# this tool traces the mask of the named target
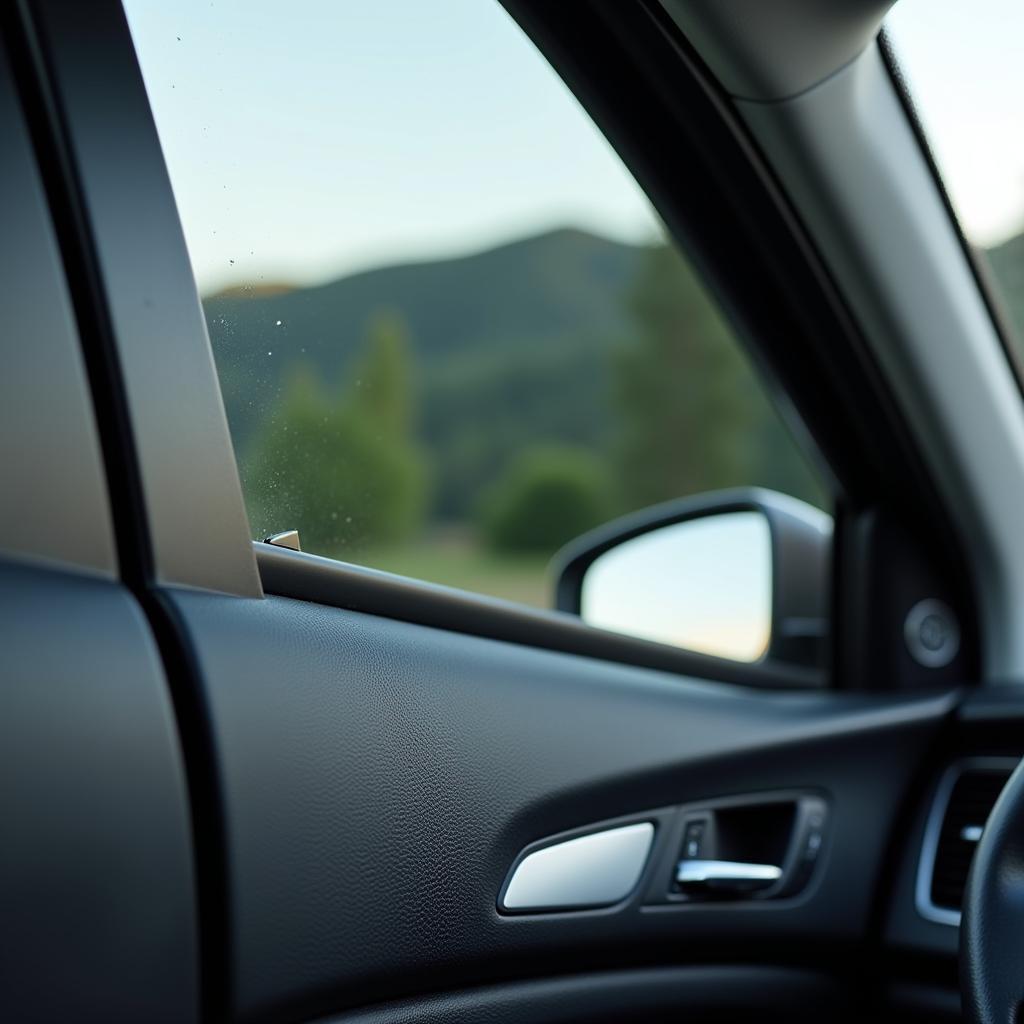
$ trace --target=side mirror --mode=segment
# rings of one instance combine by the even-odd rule
[[[555,557],[557,609],[578,615],[592,626],[748,664],[765,660],[815,668],[823,666],[827,647],[832,518],[806,503],[772,491],[745,489],[706,494],[662,504],[614,521],[573,541]]]

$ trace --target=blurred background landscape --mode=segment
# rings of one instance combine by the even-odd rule
[[[305,550],[537,605],[550,603],[545,567],[552,553],[573,537],[619,514],[674,497],[740,484],[771,487],[821,505],[825,496],[731,335],[685,261],[668,244],[632,245],[566,227],[461,257],[382,267],[305,289],[270,283],[236,286],[206,298],[204,304],[255,536],[297,527]]]

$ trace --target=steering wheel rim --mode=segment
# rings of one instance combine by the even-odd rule
[[[991,813],[974,856],[965,891],[960,932],[960,966],[962,994],[966,1018],[976,1024],[1018,1024],[1024,997],[1024,951],[1021,940],[1024,935],[1024,766],[1023,762],[1012,774]]]

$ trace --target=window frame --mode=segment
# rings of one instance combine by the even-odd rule
[[[547,57],[615,148],[710,287],[783,409],[793,406],[831,470],[837,496],[836,586],[833,596],[834,658],[830,672],[812,673],[768,662],[746,666],[600,631],[562,614],[540,611],[312,556],[250,543],[222,400],[184,242],[124,12],[115,0],[103,0],[86,11],[54,0],[37,0],[30,29],[38,73],[52,94],[47,107],[66,155],[58,185],[72,200],[66,229],[87,255],[84,279],[104,327],[96,347],[127,395],[123,445],[109,456],[133,476],[136,500],[124,512],[151,555],[140,569],[148,586],[195,586],[254,599],[265,592],[312,600],[451,630],[712,680],[778,688],[869,684],[841,673],[843,651],[856,639],[870,610],[859,606],[852,565],[867,554],[849,542],[861,517],[885,507],[905,522],[925,508],[934,550],[943,551],[966,589],[960,543],[898,409],[821,260],[725,98],[659,5],[639,0],[610,6],[591,0],[555,6],[538,0],[506,0],[505,6]],[[193,411],[192,421],[182,430],[182,408],[168,409],[167,391]],[[176,338],[175,365],[168,386],[166,341]],[[180,507],[182,479],[190,480],[190,508]],[[176,452],[168,458],[167,437],[175,437]],[[139,292],[150,301],[140,312]],[[847,641],[847,623],[858,627]]]

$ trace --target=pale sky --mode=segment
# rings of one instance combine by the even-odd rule
[[[495,0],[294,0],[287,4],[266,0],[127,0],[126,7],[165,151],[201,291],[257,279],[311,283],[375,265],[461,253],[559,226],[575,225],[629,241],[653,240],[660,228],[643,194],[560,80]]]
[[[968,239],[980,245],[991,245],[1024,228],[1024,0],[899,0],[886,22],[935,156]]]
[[[207,293],[227,284],[254,281],[316,282],[377,265],[462,253],[558,226],[575,225],[631,242],[656,238],[659,225],[640,190],[552,70],[495,0],[250,0],[126,0],[201,291]],[[899,0],[888,24],[967,235],[981,245],[998,242],[1024,224],[1024,141],[1020,113],[1024,97],[1024,0]]]

